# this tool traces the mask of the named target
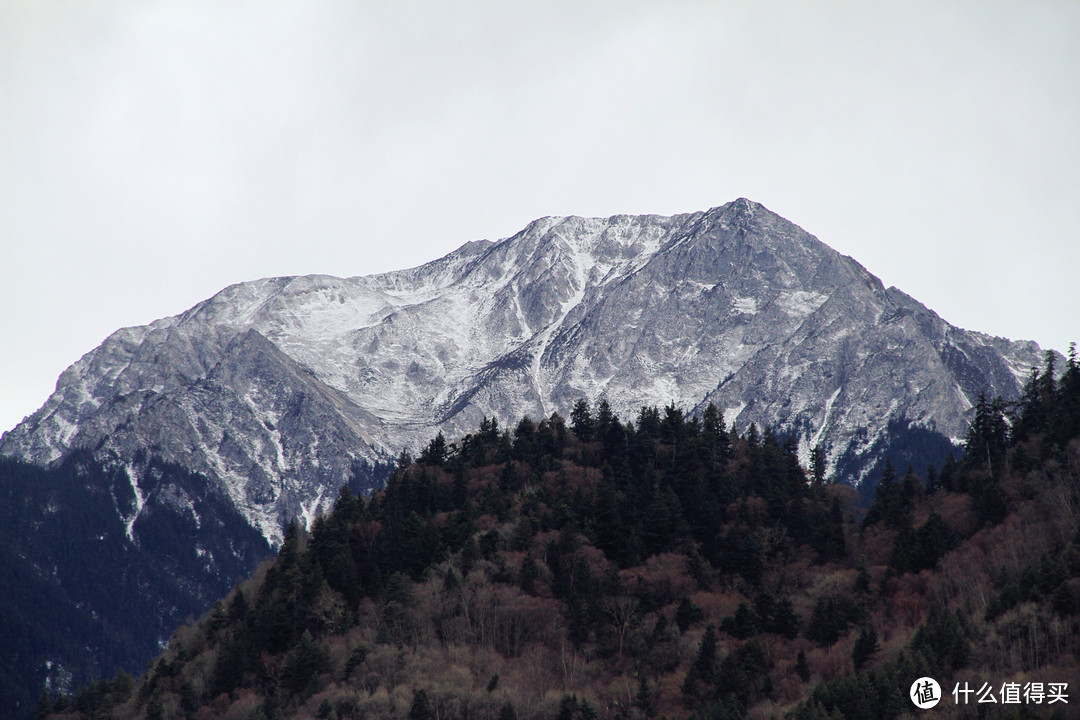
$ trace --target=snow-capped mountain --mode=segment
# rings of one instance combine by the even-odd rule
[[[266,279],[231,286],[180,315],[118,331],[64,372],[47,404],[0,439],[0,454],[44,464],[58,462],[75,448],[91,449],[102,461],[127,468],[136,502],[118,510],[130,529],[149,492],[137,459],[151,455],[207,477],[272,544],[292,516],[308,520],[327,507],[352,472],[374,482],[402,448],[418,449],[440,430],[450,439],[475,429],[485,415],[512,424],[521,416],[567,415],[577,398],[606,399],[623,419],[633,419],[643,404],[699,409],[714,401],[730,423],[776,427],[797,436],[804,450],[821,443],[833,467],[851,468],[881,449],[890,426],[920,428],[952,438],[961,437],[978,394],[1016,396],[1029,369],[1042,363],[1039,346],[961,330],[787,220],[746,199],[710,210],[670,217],[543,218],[499,242],[478,241],[418,268],[364,277],[307,276]]]

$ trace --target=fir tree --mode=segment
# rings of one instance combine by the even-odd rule
[[[827,463],[824,451],[821,445],[817,444],[812,448],[809,463],[812,482],[815,487],[819,487],[824,486],[827,469]]]
[[[414,690],[413,699],[408,714],[408,720],[435,720],[436,716],[428,698],[426,691],[422,689]]]
[[[594,431],[594,424],[587,400],[579,399],[575,404],[571,412],[571,428],[575,435],[583,442],[588,442],[593,439]]]
[[[810,677],[810,669],[804,652],[801,648],[798,652],[794,669],[796,673],[804,683],[809,681]]]
[[[857,671],[861,669],[873,654],[875,654],[880,649],[878,645],[876,632],[873,627],[867,627],[862,630],[855,643],[852,654],[852,658],[854,666]]]

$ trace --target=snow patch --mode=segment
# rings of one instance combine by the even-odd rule
[[[776,302],[787,314],[796,317],[805,317],[811,314],[825,303],[828,297],[821,293],[805,291],[797,291],[788,293],[781,293],[777,298]]]
[[[321,509],[321,504],[325,491],[325,487],[320,487],[318,493],[314,499],[306,503],[301,503],[301,507],[300,518],[306,530],[310,530],[316,517],[319,513]]]
[[[822,422],[819,428],[811,440],[809,447],[811,448],[816,446],[820,443],[821,439],[827,428],[829,423],[834,403],[840,395],[842,388],[838,387],[831,395],[826,402]]]
[[[757,299],[750,297],[742,297],[738,296],[732,299],[732,307],[738,314],[755,315],[758,311]]]
[[[742,402],[731,408],[725,408],[723,414],[726,422],[730,423],[734,423],[747,406],[747,402]]]
[[[140,514],[145,505],[145,499],[138,484],[138,474],[134,469],[132,465],[128,464],[124,469],[132,489],[135,499],[135,508],[130,517],[124,518],[125,530],[128,540],[134,543],[133,530],[134,523]]]

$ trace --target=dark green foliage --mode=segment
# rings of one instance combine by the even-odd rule
[[[1080,544],[1075,539],[1061,552],[1047,553],[1036,562],[1022,569],[1018,576],[1012,579],[1006,579],[1000,584],[1001,590],[991,601],[985,614],[987,620],[992,621],[1021,602],[1036,601],[1042,598],[1051,598],[1054,609],[1060,614],[1068,616],[1080,612],[1078,605],[1080,584],[1072,578],[1080,578]]]
[[[588,404],[584,399],[580,399],[575,404],[570,415],[571,423],[571,427],[575,435],[583,442],[588,442],[592,440],[594,430],[592,417]]]
[[[143,507],[136,517],[136,499],[126,467],[106,465],[79,449],[48,469],[0,457],[0,717],[29,718],[37,707],[41,687],[62,665],[79,687],[114,675],[120,670],[138,674],[160,650],[159,643],[187,618],[199,616],[226,594],[236,578],[250,573],[270,548],[211,483],[176,466],[143,454],[131,468],[140,478]],[[191,511],[177,512],[174,506],[177,492],[191,500]],[[120,515],[135,518],[128,527]]]
[[[135,684],[133,678],[124,671],[120,671],[112,680],[101,680],[93,683],[75,697],[73,703],[74,709],[91,717],[106,717],[111,709],[130,699],[134,692]]]
[[[859,671],[871,657],[880,650],[877,639],[877,634],[873,627],[867,627],[862,630],[853,647],[852,658],[855,669]]]
[[[651,718],[655,716],[655,710],[653,702],[653,695],[645,675],[640,675],[638,689],[634,701],[634,706],[647,718]]]
[[[803,682],[808,682],[811,674],[804,650],[800,649],[797,655],[796,662],[794,668],[795,672]]]
[[[958,538],[948,527],[938,513],[934,512],[917,531],[907,524],[901,527],[896,537],[889,563],[890,573],[897,575],[909,572],[917,572],[935,567],[940,557],[955,546]]]
[[[370,650],[367,646],[362,644],[356,646],[350,654],[345,665],[345,672],[346,678],[350,677],[366,660]]]
[[[746,526],[736,526],[729,529],[720,542],[720,549],[712,559],[720,572],[735,575],[740,575],[754,585],[760,581],[764,568],[764,552],[754,528]]]
[[[792,601],[788,598],[782,598],[773,605],[771,614],[767,618],[765,622],[765,630],[779,635],[788,639],[794,639],[798,634],[801,622],[795,612]]]
[[[863,613],[858,604],[851,598],[845,595],[829,595],[818,600],[812,612],[806,632],[806,637],[822,646],[831,646],[847,633],[851,624],[862,620]]]
[[[704,616],[704,614],[700,607],[691,602],[688,598],[684,597],[680,600],[676,610],[675,621],[680,631],[685,633],[690,627],[701,621]]]
[[[906,695],[913,678],[933,674],[919,653],[901,655],[869,672],[864,671],[845,675],[817,686],[808,700],[800,705],[791,716],[795,720],[811,720],[817,718],[841,718],[857,720],[892,720],[910,712],[912,705]]]
[[[311,637],[310,632],[305,632],[298,643],[286,656],[281,678],[281,688],[290,693],[300,693],[316,685],[320,674],[328,669],[329,659],[327,650]]]
[[[838,498],[834,496],[831,502],[827,513],[822,512],[820,508],[813,508],[806,512],[806,517],[809,524],[808,537],[808,542],[818,553],[822,561],[831,561],[838,560],[844,557],[846,553],[846,542],[844,534],[844,522],[843,515]]]
[[[792,717],[897,717],[911,707],[905,693],[912,673],[953,672],[967,663],[974,641],[959,614],[934,608],[903,655],[887,657],[877,643],[887,596],[901,586],[916,594],[920,578],[886,578],[873,594],[868,565],[884,563],[880,542],[896,533],[890,574],[934,570],[941,556],[960,541],[932,505],[953,521],[956,506],[981,508],[996,481],[1008,510],[1016,480],[1008,473],[1017,449],[1005,446],[1000,466],[945,460],[931,500],[911,468],[901,479],[888,464],[865,522],[889,529],[861,539],[851,531],[850,490],[810,482],[797,462],[795,444],[771,431],[751,428],[744,438],[726,430],[720,411],[708,407],[699,420],[674,407],[642,409],[635,424],[620,422],[603,401],[593,411],[581,404],[569,430],[557,416],[535,422],[524,418],[510,434],[487,420],[457,445],[436,439],[415,463],[405,455],[383,491],[365,502],[344,488],[332,513],[314,522],[310,535],[290,526],[277,561],[252,583],[215,608],[194,634],[213,649],[215,663],[199,698],[186,677],[184,647],[171,652],[137,691],[141,709],[176,708],[190,714],[214,697],[261,696],[265,717],[286,716],[326,687],[377,688],[383,662],[400,648],[402,657],[439,643],[457,643],[470,622],[467,606],[495,585],[503,607],[540,608],[561,617],[557,653],[588,654],[603,674],[609,665],[628,678],[618,713],[645,717],[677,701],[695,718],[744,717],[773,693],[770,657],[808,683],[812,672],[804,652],[792,663],[802,625],[807,639],[825,648],[860,627],[851,657],[858,671],[802,690],[812,694]],[[1080,534],[1028,569],[999,579],[992,609],[998,613],[1030,598],[1067,620],[1080,609]],[[686,596],[739,592],[744,599],[731,615],[706,628],[685,676],[670,675],[687,666],[685,634],[699,633],[706,614]],[[487,667],[488,717],[516,690],[510,673],[501,681]],[[415,689],[409,716],[427,717],[445,711],[444,698]],[[562,717],[586,720],[597,713],[580,695],[565,695],[557,713]],[[373,625],[350,636],[378,644],[369,662],[367,646],[341,647],[340,635],[366,615]],[[800,621],[789,593],[817,586],[810,615]],[[521,655],[522,642],[497,640],[490,645],[503,663]],[[1027,464],[1041,470],[1043,434],[1028,435]],[[800,585],[823,565],[831,585]],[[523,623],[514,627],[527,644],[538,630]],[[339,718],[354,715],[335,697],[331,709]],[[340,666],[327,666],[327,647],[337,647]],[[682,680],[681,698],[664,697],[665,689]],[[86,708],[104,707],[100,694],[81,701]],[[497,715],[516,718],[514,703],[505,703]],[[1059,399],[1065,380],[1043,388]],[[954,498],[957,491],[970,494],[970,504]],[[917,530],[912,520],[928,517]]]
[[[904,491],[903,485],[897,480],[895,471],[890,460],[886,460],[884,468],[877,484],[873,501],[864,519],[863,528],[880,521],[890,528],[898,528],[907,523],[911,504]]]
[[[613,622],[609,599],[620,596],[617,575],[595,577],[578,549],[592,544],[620,569],[637,565],[659,553],[682,553],[699,588],[706,589],[719,578],[739,578],[758,586],[770,561],[760,539],[766,535],[789,536],[791,545],[810,544],[823,560],[840,560],[845,554],[842,513],[836,499],[811,486],[797,461],[795,444],[752,427],[744,439],[727,430],[716,406],[707,407],[700,420],[675,407],[641,409],[637,424],[622,424],[603,400],[592,413],[586,403],[576,404],[570,432],[558,415],[537,422],[522,418],[512,433],[499,432],[496,422],[484,418],[479,430],[454,445],[438,434],[415,460],[403,452],[383,492],[366,502],[343,486],[332,513],[316,519],[308,536],[294,523],[287,528],[280,554],[252,595],[238,591],[211,616],[203,632],[219,647],[206,690],[216,696],[264,682],[263,655],[280,656],[284,694],[304,695],[325,669],[322,637],[348,628],[366,597],[377,600],[378,642],[401,646],[413,642],[418,627],[408,588],[427,577],[433,566],[451,558],[452,569],[443,571],[443,592],[452,594],[479,561],[495,563],[494,582],[516,581],[528,593],[548,593],[564,603],[568,639],[578,647],[593,639],[606,651],[670,669],[674,640],[661,630],[651,639],[631,627],[630,617]],[[800,625],[788,598],[775,602],[762,593],[753,607],[743,606],[726,627],[739,638],[764,632],[794,638]],[[701,621],[702,612],[686,598],[645,590],[623,601],[645,614],[677,601],[675,623],[683,633]],[[478,535],[475,520],[485,513],[514,524],[505,538],[496,529]],[[494,467],[496,481],[468,491],[473,470]],[[565,468],[596,468],[603,480],[582,484]],[[505,549],[525,553],[516,578],[500,556]],[[345,661],[345,676],[353,676],[366,659],[359,648]],[[329,618],[318,610],[338,597],[346,609]],[[546,548],[535,545],[539,533],[554,533]]]
[[[707,629],[700,644],[698,654],[686,676],[682,689],[683,694],[691,698],[700,699],[706,696],[711,685],[715,682],[717,669],[717,637],[714,627],[710,625]]]
[[[1060,448],[1070,439],[1080,435],[1080,364],[1077,357],[1076,343],[1071,343],[1065,367],[1059,376],[1056,370],[1056,359],[1053,352],[1047,350],[1044,367],[1041,373],[1033,368],[1014,416],[1011,429],[1013,442],[1023,442],[1041,434],[1046,436],[1040,447],[1040,452],[1044,457],[1052,453],[1054,447]]]
[[[758,614],[744,603],[740,603],[733,616],[725,618],[721,621],[720,629],[733,637],[740,639],[746,639],[758,634],[762,628],[762,621]]]
[[[576,695],[564,695],[559,705],[557,716],[557,720],[593,720],[597,717],[594,709],[584,700],[579,701]]]
[[[859,567],[854,586],[855,591],[860,594],[865,594],[869,592],[870,588],[870,576],[867,569],[864,565]]]
[[[703,640],[699,654],[687,675],[682,690],[684,695],[698,706],[706,709],[706,717],[745,717],[747,708],[754,703],[770,695],[772,691],[772,680],[769,675],[772,665],[767,659],[762,645],[756,640],[748,641],[721,660],[716,659],[715,637],[710,626]]]
[[[435,720],[436,716],[435,712],[431,705],[425,690],[420,689],[415,691],[411,705],[408,714],[408,720]]]
[[[959,613],[941,609],[935,605],[912,641],[911,647],[925,658],[933,674],[945,674],[963,668],[969,660],[971,644],[968,630]]]
[[[980,395],[975,408],[975,416],[969,429],[965,443],[966,460],[977,465],[985,464],[992,474],[996,460],[998,465],[998,472],[1001,472],[1001,460],[1008,445],[1009,429],[1005,416],[1005,404],[1001,398],[996,398],[992,401],[987,401],[985,395]]]
[[[746,708],[758,700],[768,696],[771,692],[772,683],[768,673],[772,666],[766,657],[764,649],[760,642],[752,639],[724,658],[720,665],[716,685],[716,691],[721,698],[735,698],[741,707]]]
[[[820,443],[812,448],[810,458],[810,472],[811,480],[814,485],[819,487],[825,484],[827,465],[825,454]]]

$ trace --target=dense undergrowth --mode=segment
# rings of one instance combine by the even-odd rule
[[[946,693],[937,716],[1075,716],[1080,699],[1080,375],[1074,355],[1062,374],[1051,367],[1033,377],[1018,406],[980,401],[963,458],[919,477],[886,467],[868,511],[850,487],[828,484],[817,452],[809,470],[801,467],[794,444],[753,427],[738,435],[713,407],[697,419],[675,408],[643,408],[634,422],[621,422],[606,405],[578,404],[570,419],[523,420],[508,432],[491,419],[455,444],[437,436],[416,459],[403,455],[385,490],[366,500],[343,489],[332,513],[317,520],[308,534],[292,524],[280,552],[199,621],[176,632],[167,650],[138,681],[126,675],[94,684],[75,697],[43,698],[38,714],[104,718],[538,718],[695,717],[894,718],[917,712],[906,695],[913,679],[933,675]],[[1069,703],[957,706],[949,693],[956,683],[1068,683]]]

